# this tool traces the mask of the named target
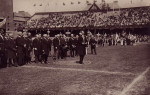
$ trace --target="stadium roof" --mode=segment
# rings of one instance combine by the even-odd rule
[[[21,11],[17,12],[19,13],[14,12],[14,16],[19,17],[25,17],[26,18],[27,17],[28,18],[32,16],[27,12]]]
[[[90,4],[89,6],[87,3],[87,2],[93,4],[93,1],[95,0],[13,0],[14,2],[14,10],[15,12],[23,10],[24,11],[26,11],[33,15],[34,13],[39,12],[58,12],[75,11],[83,11],[89,9]],[[118,0],[118,4],[120,7],[121,8],[137,7],[146,6],[150,6],[150,0]],[[105,0],[106,2],[106,3],[110,4],[111,8],[112,6],[117,8],[119,6],[113,6],[112,3],[117,0]],[[96,4],[99,6],[102,2],[102,0],[97,0]]]
[[[81,0],[83,1],[79,0],[62,0],[59,2],[58,2],[59,0],[53,0],[53,2],[45,4],[45,5],[41,3],[42,4],[41,8],[38,9],[39,11],[44,12],[58,12],[73,11],[83,11],[88,9],[90,5],[87,4],[93,4],[93,1],[95,0]],[[110,9],[116,8],[120,8],[118,7],[123,8],[136,7],[147,6],[149,5],[150,7],[150,3],[148,3],[148,0],[122,0],[124,1],[120,0],[105,0],[107,4],[110,4],[108,5],[112,8]],[[102,2],[102,0],[97,0],[96,5],[98,5],[99,6]],[[77,3],[80,2],[80,4]],[[89,1],[88,3],[86,2]]]

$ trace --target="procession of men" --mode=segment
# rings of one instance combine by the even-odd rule
[[[14,66],[16,67],[26,65],[24,64],[37,63],[43,63],[48,64],[48,57],[50,56],[55,61],[59,59],[67,59],[65,58],[69,56],[72,57],[78,56],[80,57],[78,63],[83,64],[83,60],[85,55],[86,55],[86,47],[88,46],[88,42],[83,30],[79,33],[80,34],[76,36],[73,34],[71,34],[71,37],[66,37],[66,35],[62,34],[58,34],[53,38],[49,38],[51,37],[47,34],[42,34],[44,35],[38,34],[34,37],[31,36],[31,33],[23,32],[19,32],[18,31],[16,39],[12,33],[5,35],[0,34],[0,67],[2,68]],[[89,43],[93,43],[92,41]],[[53,53],[52,55],[52,51],[53,49]],[[70,51],[69,52],[69,53],[66,52]]]
[[[68,56],[71,57],[79,56],[79,61],[76,62],[80,64],[81,64],[85,63],[83,61],[85,56],[87,53],[87,48],[90,47],[91,49],[91,54],[93,54],[97,55],[97,53],[96,49],[98,45],[104,47],[106,46],[106,44],[109,46],[117,45],[119,42],[121,46],[129,45],[133,45],[144,40],[144,41],[148,41],[149,37],[147,36],[141,36],[129,34],[126,34],[124,31],[122,34],[118,34],[118,33],[110,35],[111,34],[98,34],[94,35],[90,32],[88,31],[86,35],[84,31],[80,31],[78,35],[70,34],[70,36],[66,36],[66,35],[61,33],[56,35],[54,36],[56,37],[50,37],[50,35],[46,34],[37,34],[34,36],[30,35],[32,34],[28,32],[17,32],[17,37],[14,37],[13,33],[5,34],[0,34],[0,68],[15,66],[15,67],[22,66],[26,64],[35,63],[42,63],[47,64],[52,62],[48,62],[48,58],[50,57],[55,61],[61,59],[66,59]]]

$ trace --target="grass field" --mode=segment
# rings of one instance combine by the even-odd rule
[[[83,65],[75,63],[78,59],[78,57],[73,58],[69,58],[69,57],[65,60],[61,60],[54,62],[49,57],[49,64],[42,64],[38,63],[38,64],[33,63],[20,67],[15,67],[0,69],[0,95],[150,95],[150,47],[149,43],[144,45],[130,46],[122,46],[100,47],[97,48],[97,55],[93,55],[89,54],[85,57]]]

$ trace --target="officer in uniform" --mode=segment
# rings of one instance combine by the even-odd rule
[[[79,33],[78,44],[78,52],[80,59],[79,63],[82,64],[83,64],[83,60],[86,54],[87,40],[84,34],[84,31],[82,31]]]

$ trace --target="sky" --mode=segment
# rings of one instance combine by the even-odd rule
[[[68,11],[75,11],[79,10],[84,9],[86,5],[86,1],[89,1],[91,3],[94,1],[92,0],[13,0],[13,8],[14,12],[23,11],[29,12],[32,16],[35,12],[51,12]],[[118,0],[118,3],[121,8],[128,7],[133,6],[131,7],[140,6],[150,6],[150,0]],[[108,3],[111,3],[115,0],[105,0],[107,4]],[[100,4],[101,2],[101,0],[97,0],[97,4]],[[82,3],[78,4],[78,1]],[[72,1],[75,4],[71,4]],[[65,3],[65,6],[62,4]],[[39,5],[43,4],[42,5],[42,6]]]

